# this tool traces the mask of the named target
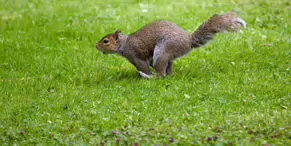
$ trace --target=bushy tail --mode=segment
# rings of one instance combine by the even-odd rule
[[[212,39],[215,34],[220,33],[231,31],[237,31],[241,29],[242,27],[246,27],[246,22],[240,18],[238,18],[235,12],[229,12],[229,13],[218,15],[217,14],[213,16],[207,21],[202,24],[192,35],[192,48],[196,48],[204,45],[210,40]]]

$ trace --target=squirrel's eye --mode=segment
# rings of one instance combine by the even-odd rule
[[[108,40],[104,40],[103,43],[106,44],[110,41]]]

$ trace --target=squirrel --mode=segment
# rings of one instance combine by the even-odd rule
[[[114,33],[105,36],[97,43],[96,48],[100,51],[104,53],[116,53],[124,57],[136,67],[142,77],[151,78],[152,72],[151,74],[150,66],[154,68],[157,73],[161,76],[164,77],[169,74],[172,70],[173,63],[176,59],[185,55],[193,49],[191,48],[198,48],[206,44],[210,40],[218,33],[222,33],[232,31],[237,31],[246,26],[246,22],[242,19],[237,17],[236,13],[232,11],[224,14],[216,14],[206,21],[193,33],[189,33],[184,30],[174,23],[166,20],[161,20],[154,22],[150,23],[134,33],[130,35],[124,35],[119,29]]]

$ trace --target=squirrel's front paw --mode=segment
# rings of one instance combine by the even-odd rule
[[[151,77],[151,76],[146,74],[141,71],[139,71],[140,75],[145,78],[150,79]]]
[[[246,28],[246,24],[247,25],[245,21],[244,20],[240,18],[236,18],[234,21],[238,23],[243,27]]]

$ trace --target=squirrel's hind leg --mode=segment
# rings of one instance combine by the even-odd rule
[[[173,62],[169,60],[169,56],[171,56],[166,51],[168,44],[169,46],[169,41],[165,38],[163,39],[161,39],[156,45],[154,50],[153,61],[153,66],[156,71],[160,76],[164,77],[171,72],[172,68]],[[172,40],[170,39],[169,39],[170,41]]]
[[[171,73],[173,64],[173,61],[169,61],[166,69],[166,73],[167,75]]]

